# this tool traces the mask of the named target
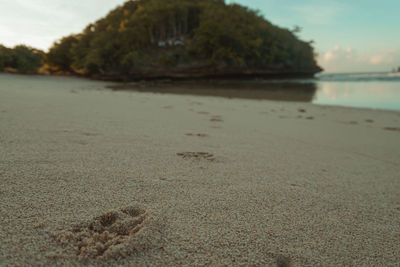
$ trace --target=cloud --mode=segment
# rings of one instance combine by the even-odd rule
[[[323,60],[327,63],[338,60],[338,59],[341,60],[345,59],[348,60],[354,60],[356,57],[356,53],[353,48],[350,47],[346,48],[341,48],[340,46],[336,46],[331,50],[326,52],[323,56]]]
[[[373,65],[386,64],[395,63],[400,64],[400,49],[391,49],[384,48],[379,51],[380,52],[369,57],[368,62]]]
[[[319,64],[328,72],[341,72],[376,71],[390,71],[394,67],[400,65],[400,49],[386,48],[382,48],[377,51],[375,50],[361,53],[357,50],[351,47],[343,47],[336,45],[335,47],[320,54],[318,60]]]
[[[12,46],[23,43],[46,50],[56,40],[64,36],[82,31],[86,25],[106,15],[109,11],[126,0],[96,0],[74,1],[67,2],[63,0],[14,0],[12,1],[4,1],[0,9],[0,43],[8,46]]]
[[[360,63],[361,59],[358,54],[356,50],[351,47],[344,48],[340,46],[336,45],[333,49],[320,54],[319,59],[318,58],[319,63],[326,71],[333,72],[349,71],[349,69],[356,68],[356,65]]]

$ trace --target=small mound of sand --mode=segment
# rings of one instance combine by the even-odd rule
[[[208,135],[203,133],[188,133],[184,135],[188,136],[203,137],[208,137]]]
[[[186,158],[203,159],[212,160],[214,159],[214,155],[210,153],[206,152],[180,152],[182,153],[177,153],[178,156],[182,156],[181,157],[186,159]]]
[[[132,206],[125,208],[111,211],[95,218],[89,222],[73,226],[71,230],[67,230],[56,233],[52,233],[52,236],[67,250],[73,251],[79,260],[94,258],[95,259],[107,259],[116,257],[118,255],[125,255],[136,250],[152,246],[148,241],[149,233],[143,235],[138,238],[142,229],[148,223],[148,215],[145,209]]]

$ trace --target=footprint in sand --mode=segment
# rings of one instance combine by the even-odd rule
[[[180,152],[182,153],[177,153],[178,156],[180,156],[185,159],[191,158],[192,159],[199,159],[214,160],[214,155],[210,153],[206,152]]]
[[[304,117],[301,115],[299,115],[295,118],[300,119],[304,119],[302,118],[309,120],[314,120],[314,117],[312,116]]]
[[[81,140],[73,140],[69,142],[73,144],[84,145],[82,146],[87,145],[89,144],[87,141]]]
[[[204,111],[200,111],[196,113],[198,113],[199,114],[204,115],[208,115],[211,113]]]
[[[81,132],[81,135],[88,136],[89,137],[93,137],[101,135],[99,133],[89,132]]]
[[[400,127],[385,127],[384,130],[393,131],[399,131],[400,133]]]
[[[366,119],[365,122],[369,123],[373,123],[375,121],[371,119]]]
[[[89,222],[83,223],[75,226],[70,230],[57,233],[52,235],[62,246],[73,251],[80,260],[89,258],[102,259],[113,257],[117,255],[122,250],[131,245],[130,243],[135,236],[143,227],[146,222],[147,216],[146,210],[136,207],[131,206],[126,208],[111,211],[95,218]]]
[[[203,137],[208,137],[208,135],[207,134],[199,133],[188,133],[184,135],[188,136]]]
[[[357,121],[335,121],[342,124],[354,125],[358,125],[360,123]]]
[[[223,122],[222,117],[217,115],[216,116],[212,116],[210,120],[212,122]]]
[[[293,267],[294,265],[291,259],[288,257],[281,255],[280,254],[277,258],[277,267]]]

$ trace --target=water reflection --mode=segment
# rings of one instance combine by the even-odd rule
[[[292,101],[301,102],[312,102],[318,88],[315,83],[283,82],[244,81],[218,81],[208,82],[202,81],[200,82],[159,83],[137,83],[121,85],[109,86],[114,90],[132,90],[142,92],[164,93],[197,95],[204,96],[214,96],[230,98],[259,99],[264,100]]]
[[[287,101],[306,102],[311,102],[316,104],[371,108],[387,109],[392,110],[400,110],[400,80],[369,80],[357,81],[353,80],[349,81],[338,79],[336,81],[325,78],[316,80],[297,80],[275,81],[224,81],[168,82],[154,82],[119,84],[109,87],[115,90],[131,90],[143,92],[198,95],[203,96],[214,96],[230,98],[236,98]]]
[[[313,101],[316,104],[345,106],[356,107],[374,108],[385,109],[400,110],[400,83],[386,82],[370,82],[366,83],[348,82],[319,82],[317,92]]]

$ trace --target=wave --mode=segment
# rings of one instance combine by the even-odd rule
[[[372,73],[323,73],[316,76],[317,80],[324,81],[345,81],[354,82],[361,81],[365,82],[372,81],[400,81],[400,72],[376,72]]]

